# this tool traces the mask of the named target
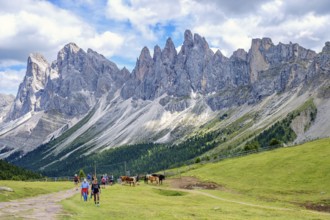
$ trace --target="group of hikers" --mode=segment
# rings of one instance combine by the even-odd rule
[[[99,206],[100,204],[100,198],[101,188],[97,178],[96,175],[92,176],[89,174],[88,173],[87,178],[88,179],[84,178],[81,184],[81,195],[84,199],[84,201],[87,201],[88,199],[89,191],[89,187],[91,190],[90,198],[91,200],[94,195],[94,202],[96,206]],[[101,176],[101,182],[104,189],[106,184],[108,181],[111,186],[113,183],[113,178],[112,174],[109,178],[106,174]],[[76,190],[78,190],[78,188],[79,178],[77,174],[75,174],[74,179],[74,183],[76,187]]]

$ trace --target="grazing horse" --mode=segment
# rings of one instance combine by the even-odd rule
[[[146,176],[147,182],[147,184],[149,180],[151,183],[156,182],[156,184],[159,184],[159,178],[156,176],[152,176],[154,175],[147,174]]]
[[[159,183],[162,184],[162,181],[165,180],[165,175],[159,174],[152,174],[152,176],[155,176],[159,178]]]
[[[129,176],[120,176],[121,182],[121,184],[124,184],[126,182],[126,178]]]
[[[125,183],[130,184],[131,187],[132,183],[134,187],[136,183],[136,179],[138,178],[135,177],[123,176],[119,177],[121,178],[122,184]]]

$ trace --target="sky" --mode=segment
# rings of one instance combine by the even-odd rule
[[[306,48],[320,52],[326,41],[330,41],[330,5],[328,0],[199,0],[54,0],[0,0],[0,93],[16,95],[19,86],[25,75],[27,59],[30,53],[37,52],[43,54],[50,63],[56,60],[58,51],[70,42],[74,42],[85,51],[89,48],[102,54],[121,68],[133,69],[143,47],[147,46],[152,54],[154,46],[158,45],[163,48],[167,38],[171,37],[178,51],[183,42],[184,31],[188,29],[204,37],[214,51],[219,50],[229,58],[238,47],[249,51],[252,38],[270,37],[274,44],[283,43],[297,43]]]

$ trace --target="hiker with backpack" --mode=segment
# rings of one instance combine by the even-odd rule
[[[95,177],[93,182],[91,186],[91,192],[93,193],[94,197],[94,202],[96,206],[99,206],[100,196],[101,191],[100,184],[98,182],[97,178]]]

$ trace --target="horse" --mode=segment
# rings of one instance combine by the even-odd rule
[[[126,178],[129,176],[120,176],[121,184],[124,184],[126,182]]]
[[[134,187],[136,183],[136,179],[138,178],[135,177],[123,176],[119,177],[121,178],[122,184],[125,183],[130,184],[131,187],[132,183]]]
[[[165,175],[159,174],[152,174],[150,175],[155,176],[159,178],[159,183],[162,184],[162,181],[165,180]]]
[[[154,176],[149,174],[146,175],[147,182],[147,184],[149,180],[151,183],[156,182],[156,184],[159,184],[159,177],[158,176]]]

